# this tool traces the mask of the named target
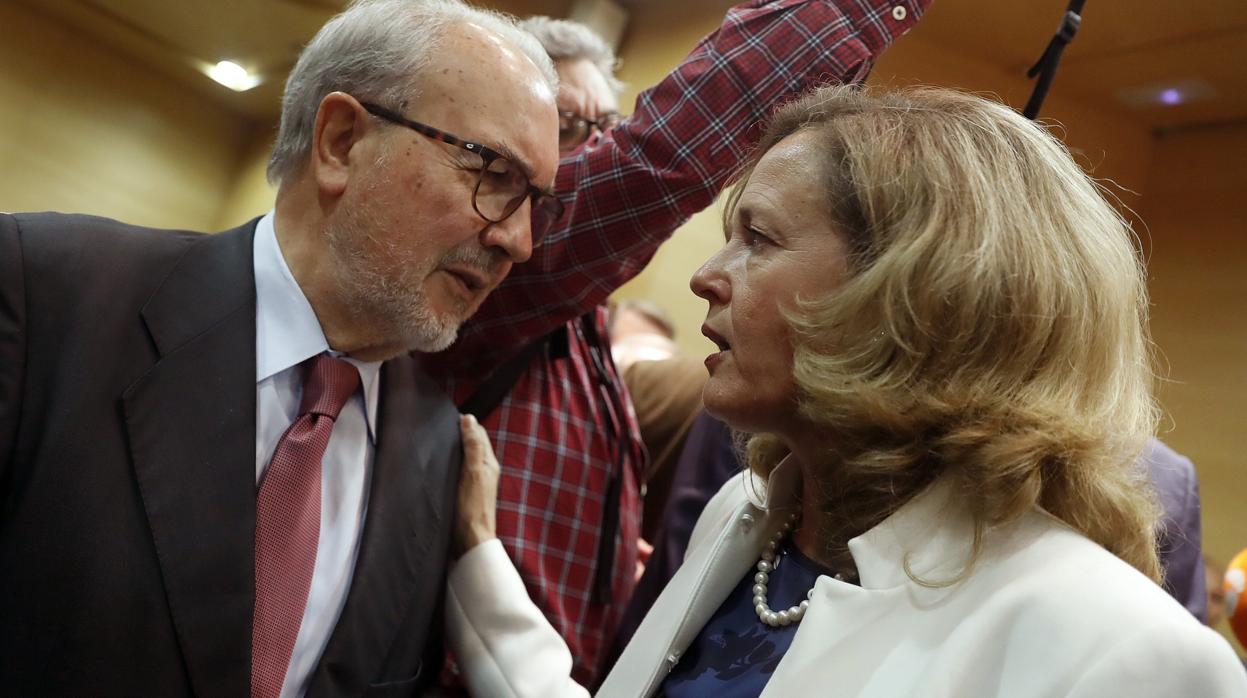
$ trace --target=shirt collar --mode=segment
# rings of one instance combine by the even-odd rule
[[[862,588],[885,589],[912,583],[910,573],[923,580],[938,582],[952,580],[962,571],[972,552],[974,536],[974,521],[968,509],[956,495],[953,479],[943,475],[875,527],[849,541],[848,546],[860,576]],[[768,511],[794,511],[799,504],[801,479],[800,464],[790,455],[778,464],[764,483],[759,476],[748,473],[752,485],[745,488],[747,496],[756,507]]]
[[[747,478],[752,482],[746,488],[747,496],[756,507],[768,511],[780,509],[790,510],[799,503],[800,491],[800,466],[790,454],[776,465],[765,482],[757,474],[747,470]]]
[[[963,572],[972,555],[975,534],[973,519],[963,497],[957,497],[953,479],[946,475],[938,478],[877,526],[849,541],[848,546],[860,573],[863,587],[880,589],[912,584],[915,578],[938,585],[954,580]]]
[[[314,311],[289,269],[276,238],[274,214],[271,210],[257,224],[254,240],[253,253],[256,293],[256,378],[257,384],[323,352],[344,358],[357,367],[360,372],[370,439],[375,443],[377,406],[378,402],[380,361],[364,362],[343,355],[330,349]]]

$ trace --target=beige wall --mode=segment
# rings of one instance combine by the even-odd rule
[[[1168,375],[1158,394],[1172,421],[1162,428],[1162,438],[1194,460],[1200,477],[1205,551],[1222,564],[1247,545],[1247,463],[1243,446],[1247,439],[1247,274],[1247,215],[1242,212],[1247,190],[1247,124],[1235,126],[1199,129],[1158,137],[1140,213],[1149,226],[1150,254],[1149,266],[1153,335]]]
[[[225,230],[239,225],[270,210],[274,206],[276,191],[266,180],[266,167],[276,133],[276,124],[270,126],[266,125],[253,128],[247,143],[236,166],[232,185],[222,203],[214,225],[213,230]]]
[[[1144,188],[1152,155],[1152,137],[1148,128],[1132,121],[1130,115],[1087,106],[1060,90],[1059,74],[1040,112],[1041,120],[1054,124],[1054,131],[1070,149],[1084,169],[1113,189],[1129,207],[1138,206],[1138,193]],[[999,99],[1021,111],[1029,98],[1034,84],[1020,72],[1011,73],[946,48],[929,43],[920,38],[921,24],[912,34],[902,38],[880,58],[868,82],[873,85],[894,86],[924,84],[963,89]]]
[[[145,225],[210,230],[215,225],[221,203],[229,189],[247,126],[243,119],[137,63],[19,5],[0,3],[0,116],[0,210],[57,210],[93,213]]]

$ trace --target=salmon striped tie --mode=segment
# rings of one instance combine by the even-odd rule
[[[256,509],[255,580],[251,688],[251,698],[275,698],[279,697],[299,630],[313,575],[320,530],[321,464],[337,415],[361,383],[357,369],[347,361],[322,353],[304,362],[304,383],[299,415],[279,440],[258,492]]]

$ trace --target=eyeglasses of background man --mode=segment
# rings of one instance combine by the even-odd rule
[[[571,111],[559,111],[559,150],[564,153],[572,151],[588,140],[594,132],[601,133],[620,123],[621,117],[617,112],[609,112],[599,116],[595,119],[591,119]]]

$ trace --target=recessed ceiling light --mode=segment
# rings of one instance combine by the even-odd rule
[[[1119,90],[1116,94],[1117,99],[1123,103],[1136,108],[1146,108],[1160,106],[1173,106],[1215,97],[1218,91],[1211,85],[1202,79],[1190,79],[1159,84],[1143,85]]]
[[[1171,105],[1181,104],[1184,101],[1182,92],[1176,88],[1167,88],[1160,93],[1159,100],[1162,104]]]
[[[248,90],[259,84],[261,80],[258,76],[250,74],[246,69],[232,61],[224,60],[206,67],[205,71],[208,76],[217,82],[232,90],[240,92]]]

